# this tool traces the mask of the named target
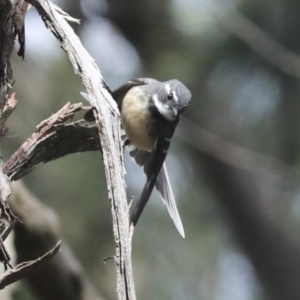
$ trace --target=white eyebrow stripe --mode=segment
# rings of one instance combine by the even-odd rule
[[[177,100],[179,100],[177,96],[176,91],[173,91],[173,94],[172,92],[174,100],[177,102],[179,101]]]
[[[165,84],[167,85],[165,87],[168,94],[170,93],[171,88],[169,84]]]

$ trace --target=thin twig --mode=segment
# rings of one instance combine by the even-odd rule
[[[0,289],[4,288],[8,285],[13,283],[21,279],[35,271],[39,268],[45,265],[60,249],[60,242],[58,242],[54,248],[48,252],[43,256],[35,260],[30,261],[22,263],[18,265],[17,266],[0,277]]]

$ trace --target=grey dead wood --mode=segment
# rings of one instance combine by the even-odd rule
[[[54,248],[42,256],[35,260],[29,261],[24,262],[19,264],[15,267],[5,273],[4,275],[0,276],[0,290],[5,288],[8,285],[14,283],[19,280],[35,272],[40,268],[49,262],[49,261],[60,250],[60,242],[58,242]]]
[[[75,73],[80,76],[85,87],[90,96],[92,106],[96,108],[97,129],[103,152],[103,157],[107,181],[108,191],[109,198],[111,202],[114,233],[116,245],[116,253],[115,258],[117,273],[117,291],[119,299],[136,299],[132,274],[131,257],[131,235],[129,230],[128,211],[125,188],[123,160],[120,139],[120,128],[119,113],[116,105],[107,89],[97,65],[84,48],[67,21],[77,21],[65,13],[55,5],[48,1],[27,1],[36,7],[47,27],[51,30],[61,43],[62,48],[65,50],[73,66]],[[3,110],[8,98],[8,92],[11,87],[9,81],[12,77],[12,72],[9,60],[14,44],[15,38],[17,35],[21,46],[18,54],[24,58],[25,41],[24,30],[24,19],[28,4],[26,1],[8,1],[0,0],[0,24],[2,28],[5,24],[7,31],[4,35],[1,27],[0,43],[1,48],[0,51],[1,58],[0,65],[1,72],[0,77],[1,81],[0,94],[0,123],[2,127],[0,132],[2,138],[5,132],[3,128],[4,121]],[[7,203],[7,199],[11,193],[10,181],[6,175],[2,173],[0,175],[0,193],[2,209],[9,218],[10,212]],[[1,159],[0,164],[1,172],[3,163]],[[11,20],[15,20],[16,24],[11,24]],[[16,18],[10,18],[15,15],[20,17]]]
[[[19,56],[24,57],[25,42],[24,29],[24,20],[28,5],[28,3],[22,0],[16,1],[0,0],[0,146],[7,131],[5,123],[17,104],[17,100],[15,98],[15,94],[8,95],[11,88],[10,81],[12,78],[12,71],[10,63],[10,57],[14,46],[15,39],[17,36],[20,44]],[[46,263],[56,254],[60,247],[59,243],[54,249],[38,259],[21,264],[6,272],[0,277],[0,289],[4,288],[8,285],[19,280],[35,271]],[[1,147],[0,150],[0,201],[1,217],[5,217],[9,220],[13,220],[14,216],[9,206],[7,201],[11,193],[11,188],[10,181],[7,176],[2,172],[3,161],[1,155]],[[7,254],[8,260],[4,262],[5,265],[9,264],[9,255]],[[6,253],[6,249],[2,249],[3,253]],[[2,237],[4,240],[5,236]]]
[[[116,253],[115,258],[117,274],[117,289],[118,299],[136,299],[132,270],[131,255],[131,234],[129,224],[128,209],[125,186],[123,158],[120,135],[120,123],[119,112],[116,104],[106,87],[104,80],[94,60],[84,48],[67,21],[76,21],[64,12],[50,1],[37,1],[31,0],[27,2],[32,4],[38,11],[46,25],[57,38],[60,42],[62,47],[66,52],[72,64],[75,73],[79,75],[89,95],[91,104],[95,109],[96,122],[98,126],[98,132],[102,150],[108,191],[108,196],[111,203],[114,236],[116,245]]]
[[[10,58],[14,45],[15,38],[18,37],[20,42],[20,54],[23,58],[24,50],[24,42],[23,38],[24,34],[24,18],[28,3],[22,0],[18,1],[0,0],[0,146],[1,146],[1,142],[7,130],[5,126],[5,122],[16,104],[13,97],[8,97],[8,94],[11,87],[9,81],[12,77],[12,71],[10,63]],[[2,171],[3,161],[1,155],[1,147],[0,149],[0,202],[1,214],[10,220],[12,217],[11,212],[7,203],[7,200],[11,193],[10,183],[6,175]]]
[[[88,124],[82,121],[65,124],[65,123],[73,118],[75,114],[84,108],[81,103],[75,104],[67,103],[66,105],[47,119],[42,122],[37,126],[35,131],[19,148],[7,161],[3,167],[4,173],[8,175],[11,180],[18,180],[34,169],[37,164],[43,162],[43,163],[48,162],[72,153],[96,150],[100,149],[97,127],[93,124]]]

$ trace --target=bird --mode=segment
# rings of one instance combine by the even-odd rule
[[[188,88],[177,79],[173,79],[163,82],[150,78],[137,78],[128,81],[113,91],[109,90],[112,96],[117,103],[120,112],[121,120],[121,124],[125,134],[123,137],[123,149],[128,150],[131,156],[139,166],[143,167],[146,175],[146,182],[140,197],[136,203],[131,216],[131,222],[135,227],[148,201],[155,186],[159,193],[180,235],[184,238],[185,234],[181,219],[178,211],[173,191],[169,177],[165,161],[173,135],[184,110],[191,100],[191,94]],[[90,121],[94,120],[93,110],[89,110],[85,115],[85,120]]]

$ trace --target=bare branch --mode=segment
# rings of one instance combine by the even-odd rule
[[[14,93],[10,95],[10,96],[7,100],[4,107],[2,117],[0,121],[1,122],[0,126],[1,130],[0,137],[0,142],[7,132],[8,129],[5,127],[5,123],[15,108],[18,102],[16,98],[15,97],[15,93]]]
[[[36,127],[36,131],[29,137],[4,165],[3,172],[9,176],[11,180],[17,180],[21,178],[31,171],[38,163],[51,161],[71,153],[95,150],[99,150],[99,141],[97,133],[97,129],[95,126],[78,122],[67,124],[67,125],[63,123],[72,118],[77,112],[83,109],[82,103],[74,104],[67,103],[64,107],[47,119],[42,122]]]
[[[41,257],[35,260],[22,263],[18,265],[17,266],[0,277],[0,289],[4,288],[8,285],[13,283],[31,274],[41,267],[45,265],[60,249],[60,242],[58,242],[54,248]]]
[[[129,222],[127,212],[127,205],[124,175],[124,169],[120,133],[120,125],[119,112],[116,104],[110,94],[99,70],[95,62],[82,45],[79,39],[66,21],[67,15],[60,10],[49,1],[41,0],[30,0],[29,2],[37,9],[46,25],[60,41],[62,47],[66,52],[72,64],[75,71],[81,78],[90,98],[92,106],[94,106],[96,112],[96,116],[103,155],[109,198],[111,202],[113,221],[114,236],[116,244],[116,256],[115,256],[117,272],[117,291],[119,299],[136,299],[132,272],[130,238],[129,240]]]
[[[19,35],[21,42],[21,47],[24,47],[25,40],[20,37],[24,27],[24,21],[25,13],[28,3],[22,0],[16,2],[7,0],[0,0],[0,145],[4,135],[8,131],[5,127],[5,122],[12,109],[10,106],[14,106],[16,103],[10,98],[8,98],[8,92],[11,88],[9,81],[12,77],[12,72],[10,64],[10,58],[14,45],[15,36]],[[7,199],[11,193],[10,183],[6,175],[2,171],[3,162],[1,155],[1,148],[0,150],[0,207],[1,211],[0,216],[4,216],[10,220],[14,217],[7,203]],[[23,50],[22,54],[24,54]]]
[[[14,228],[18,222],[17,218],[16,220],[15,218],[6,228],[4,221],[0,221],[0,235],[1,233],[0,240],[0,262],[2,262],[5,270],[7,270],[8,266],[12,268],[11,263],[11,258],[4,244],[4,242],[5,240]]]
[[[1,234],[1,238],[4,242],[8,236],[12,231],[16,225],[18,221],[17,219],[14,219],[8,226],[4,228],[3,232]]]

